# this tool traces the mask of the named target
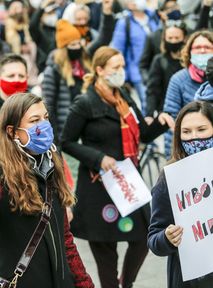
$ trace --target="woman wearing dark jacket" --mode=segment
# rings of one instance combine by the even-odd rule
[[[80,94],[82,87],[84,74],[90,70],[91,62],[91,57],[97,48],[103,45],[107,45],[110,41],[113,30],[115,20],[113,19],[112,8],[113,0],[109,1],[103,1],[103,17],[100,29],[100,35],[93,41],[83,48],[82,45],[82,36],[77,28],[65,20],[58,20],[56,27],[56,39],[57,49],[52,52],[48,59],[47,66],[44,72],[44,79],[42,85],[42,91],[47,103],[48,107],[50,110],[51,121],[53,125],[56,144],[60,139],[61,133],[72,101],[76,95]]]
[[[93,59],[93,72],[85,78],[87,89],[85,94],[77,96],[72,103],[71,110],[64,128],[62,139],[62,147],[63,151],[78,159],[80,163],[76,195],[78,202],[74,210],[74,219],[71,223],[71,229],[76,237],[88,240],[98,267],[98,271],[102,288],[119,288],[119,281],[124,288],[131,287],[148,252],[146,241],[149,218],[149,205],[138,210],[127,217],[123,218],[119,215],[118,211],[98,178],[98,174],[101,169],[107,171],[114,168],[117,160],[122,160],[129,156],[138,167],[138,149],[139,141],[149,142],[169,128],[165,123],[171,120],[169,116],[162,114],[160,118],[161,124],[156,118],[151,127],[147,125],[135,103],[120,87],[124,84],[125,78],[123,57],[117,50],[107,47],[97,49]],[[129,246],[126,252],[122,273],[118,281],[117,263],[118,259],[116,248],[118,241],[127,241]],[[77,142],[81,139],[82,143]]]
[[[162,34],[161,47],[161,53],[155,56],[152,63],[149,73],[147,84],[147,92],[146,90],[147,98],[147,116],[152,117],[154,112],[161,112],[163,109],[164,100],[168,84],[171,77],[174,74],[182,68],[180,61],[180,52],[182,47],[183,47],[186,35],[186,28],[183,22],[179,20],[169,20],[165,23],[165,27]]]
[[[48,114],[45,106],[41,98],[29,93],[15,94],[6,100],[1,109],[0,126],[0,163],[1,169],[0,202],[0,281],[1,287],[16,287],[12,285],[4,286],[4,282],[13,280],[13,284],[17,283],[17,288],[65,288],[70,287],[93,288],[94,286],[90,277],[86,272],[73,241],[73,237],[70,232],[66,214],[66,207],[74,204],[74,199],[64,177],[62,162],[53,143],[53,131],[48,119]],[[36,240],[40,238],[40,243]],[[46,229],[44,223],[47,223]]]
[[[56,31],[56,38],[57,48],[49,57],[47,66],[44,72],[44,78],[42,84],[42,92],[50,112],[50,119],[53,126],[56,144],[60,138],[62,130],[68,114],[70,107],[72,101],[76,95],[80,94],[83,82],[83,77],[88,69],[89,71],[90,62],[85,55],[81,43],[81,36],[78,30],[66,20],[61,19],[57,22]]]
[[[152,190],[152,210],[151,223],[149,228],[148,241],[148,245],[154,254],[161,256],[168,256],[167,275],[168,282],[167,287],[170,288],[208,288],[213,287],[213,273],[212,273],[200,278],[184,282],[182,277],[178,251],[177,247],[180,245],[184,230],[174,220],[167,184],[164,172],[160,176],[157,183]],[[172,162],[178,161],[188,156],[206,149],[213,147],[213,106],[207,102],[195,101],[191,102],[181,109],[176,120],[174,134]]]

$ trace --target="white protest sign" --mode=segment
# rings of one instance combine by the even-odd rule
[[[119,211],[122,217],[124,217],[128,215],[137,209],[151,201],[151,195],[149,190],[131,160],[128,158],[123,161],[116,162],[116,168],[114,171],[110,170],[101,176],[104,185],[111,198]]]
[[[183,234],[182,241],[179,247],[179,253],[183,280],[185,281],[201,277],[209,273],[213,272],[213,188],[213,148],[211,148],[183,159],[173,164],[169,165],[164,168],[174,217],[176,224],[183,227]]]

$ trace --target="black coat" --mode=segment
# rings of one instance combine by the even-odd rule
[[[44,14],[44,9],[38,8],[31,16],[29,28],[31,36],[34,42],[36,43],[37,47],[37,58],[36,62],[40,73],[44,70],[47,58],[49,53],[56,47],[55,40],[55,27],[49,27],[41,23],[41,19],[43,14]]]
[[[80,162],[76,195],[78,200],[74,210],[74,219],[71,224],[71,230],[75,236],[92,241],[135,241],[143,239],[142,229],[146,229],[147,221],[149,221],[149,206],[138,210],[129,216],[133,222],[133,229],[126,234],[118,229],[118,223],[121,219],[120,215],[113,223],[106,222],[102,214],[104,206],[113,203],[100,181],[91,182],[90,171],[99,172],[102,159],[106,155],[110,156],[118,160],[123,160],[122,141],[120,125],[120,117],[115,108],[102,101],[100,97],[91,86],[86,94],[77,96],[74,101],[63,132],[62,141],[62,147],[63,151],[78,159]],[[168,128],[161,126],[157,120],[149,127],[145,122],[135,104],[126,94],[121,94],[134,109],[140,122],[141,140],[144,142],[149,142],[165,131]],[[82,143],[77,142],[81,138]]]
[[[53,207],[52,209],[50,223],[47,227],[44,235],[23,277],[18,280],[17,288],[60,288],[75,287],[73,283],[73,277],[66,258],[64,232],[64,210],[61,205],[57,193],[53,193]],[[14,271],[16,266],[40,219],[40,215],[33,215],[29,216],[18,211],[11,213],[9,202],[9,194],[6,186],[1,190],[0,209],[0,277],[10,280],[14,277]],[[49,159],[43,161],[40,170],[34,168],[38,180],[39,190],[43,199],[45,198],[46,181],[51,178],[54,171],[54,167],[49,168]]]
[[[147,89],[146,93],[147,99],[147,115],[149,116],[153,116],[154,111],[158,111],[159,112],[163,111],[164,100],[166,95],[166,91],[169,83],[169,81],[173,74],[174,74],[182,68],[181,63],[180,65],[180,60],[176,59],[173,59],[169,54],[165,54],[159,53],[161,54],[157,54],[154,58],[149,72],[149,76],[147,82]]]
[[[195,280],[183,282],[181,271],[180,263],[178,253],[178,249],[170,243],[167,239],[165,235],[165,229],[171,224],[175,224],[172,212],[171,203],[169,198],[169,194],[164,172],[162,173],[159,178],[157,183],[152,190],[152,210],[151,223],[149,228],[148,241],[148,245],[151,250],[155,254],[159,256],[168,256],[167,273],[168,283],[167,288],[208,288],[213,287],[213,273]]]
[[[44,71],[44,78],[42,84],[42,95],[44,96],[50,116],[50,120],[53,127],[55,137],[54,141],[57,145],[60,139],[63,127],[69,113],[69,108],[70,110],[71,103],[75,96],[79,94],[81,90],[83,81],[75,76],[74,78],[75,82],[75,86],[68,86],[65,79],[61,75],[59,67],[54,61],[54,57],[55,49],[49,56],[46,67]]]
[[[148,83],[147,82],[149,70],[151,66],[154,56],[160,53],[160,46],[162,34],[162,29],[160,28],[150,34],[147,38],[147,40],[145,44],[144,51],[143,51],[139,65],[141,73],[142,73],[143,79],[144,84]]]

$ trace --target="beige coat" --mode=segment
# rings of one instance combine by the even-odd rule
[[[5,34],[6,42],[11,45],[12,51],[13,52],[17,54],[21,54],[21,40],[18,31],[23,30],[24,32],[26,45],[27,44],[33,41],[32,40],[29,31],[29,25],[27,24],[20,24],[18,23],[13,19],[9,17],[5,22]]]

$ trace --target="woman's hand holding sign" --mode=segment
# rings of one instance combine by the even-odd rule
[[[168,226],[165,231],[165,234],[170,243],[174,245],[176,247],[178,247],[181,242],[183,233],[183,228],[177,225],[174,225],[172,224]]]

